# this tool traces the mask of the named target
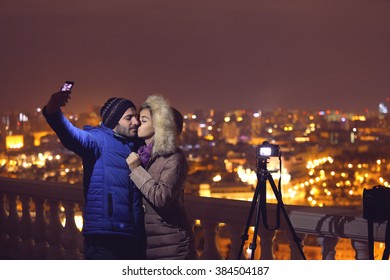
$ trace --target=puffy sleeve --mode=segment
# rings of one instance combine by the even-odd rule
[[[158,157],[146,171],[141,165],[131,172],[130,177],[137,187],[148,201],[154,206],[158,208],[170,208],[175,207],[179,208],[182,207],[181,195],[184,190],[184,182],[186,178],[188,167],[184,154],[180,153],[175,153],[168,157]]]
[[[97,157],[101,154],[97,143],[89,133],[81,129],[76,127],[63,115],[61,110],[49,115],[45,113],[45,110],[43,110],[44,117],[45,117],[48,123],[60,140],[63,145],[68,149],[74,152],[78,155],[82,157],[92,156]]]

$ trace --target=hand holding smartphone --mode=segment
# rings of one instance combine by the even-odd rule
[[[61,88],[61,90],[59,91],[66,92],[70,92],[72,90],[74,83],[74,81],[66,81]]]
[[[73,87],[74,83],[74,81],[66,81],[61,87],[59,92],[53,93],[50,98],[46,106],[45,105],[45,110],[47,114],[52,114],[58,111],[61,107],[65,106],[68,101],[71,97],[70,93]]]

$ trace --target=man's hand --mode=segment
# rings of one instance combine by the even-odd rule
[[[69,91],[61,91],[53,94],[52,95],[46,106],[45,111],[48,114],[52,114],[58,111],[59,109],[67,104],[69,99],[71,99],[71,95]]]
[[[126,161],[128,165],[130,170],[132,170],[136,168],[141,165],[141,161],[138,154],[134,152],[133,152],[127,157]]]

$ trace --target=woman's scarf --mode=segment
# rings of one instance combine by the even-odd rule
[[[138,152],[137,152],[141,160],[143,168],[144,166],[145,168],[148,162],[151,157],[153,146],[153,142],[148,145],[141,146],[138,150]]]

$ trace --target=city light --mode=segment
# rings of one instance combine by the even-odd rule
[[[184,115],[186,129],[183,133],[186,141],[181,144],[187,156],[190,168],[188,177],[190,181],[199,172],[205,172],[194,185],[201,196],[222,197],[245,200],[251,199],[258,180],[256,170],[254,155],[253,147],[266,140],[282,147],[282,172],[272,172],[272,178],[276,181],[281,180],[283,195],[290,204],[318,206],[336,205],[339,201],[334,198],[346,195],[352,196],[361,195],[362,189],[378,184],[388,186],[389,179],[386,171],[390,169],[389,164],[384,160],[385,156],[376,157],[373,163],[364,158],[358,159],[359,153],[369,153],[371,141],[375,148],[381,146],[375,144],[388,129],[378,129],[384,122],[383,114],[378,117],[378,123],[375,130],[366,126],[374,122],[367,122],[369,117],[358,114],[347,113],[336,110],[326,110],[314,113],[291,111],[270,113],[263,111],[253,111],[239,110],[220,114],[212,109],[199,114],[189,113]],[[0,159],[3,176],[71,183],[82,182],[82,165],[80,159],[70,154],[58,151],[62,146],[45,123],[32,128],[31,123],[40,124],[34,117],[42,119],[42,110],[36,109],[34,115],[19,112],[15,117],[18,123],[12,123],[12,116],[3,116],[1,120],[6,142],[5,150]],[[354,151],[355,157],[347,158],[345,162],[339,160],[346,146]],[[68,117],[74,121],[86,122],[79,117],[83,114],[69,114]],[[95,112],[87,118],[94,123],[100,123]],[[268,198],[275,202],[275,198],[271,193]],[[271,170],[280,168],[270,164]],[[353,132],[353,144],[349,135]],[[218,188],[214,188],[212,184],[218,184]],[[346,132],[342,139],[343,130]],[[375,131],[375,135],[370,132]]]

